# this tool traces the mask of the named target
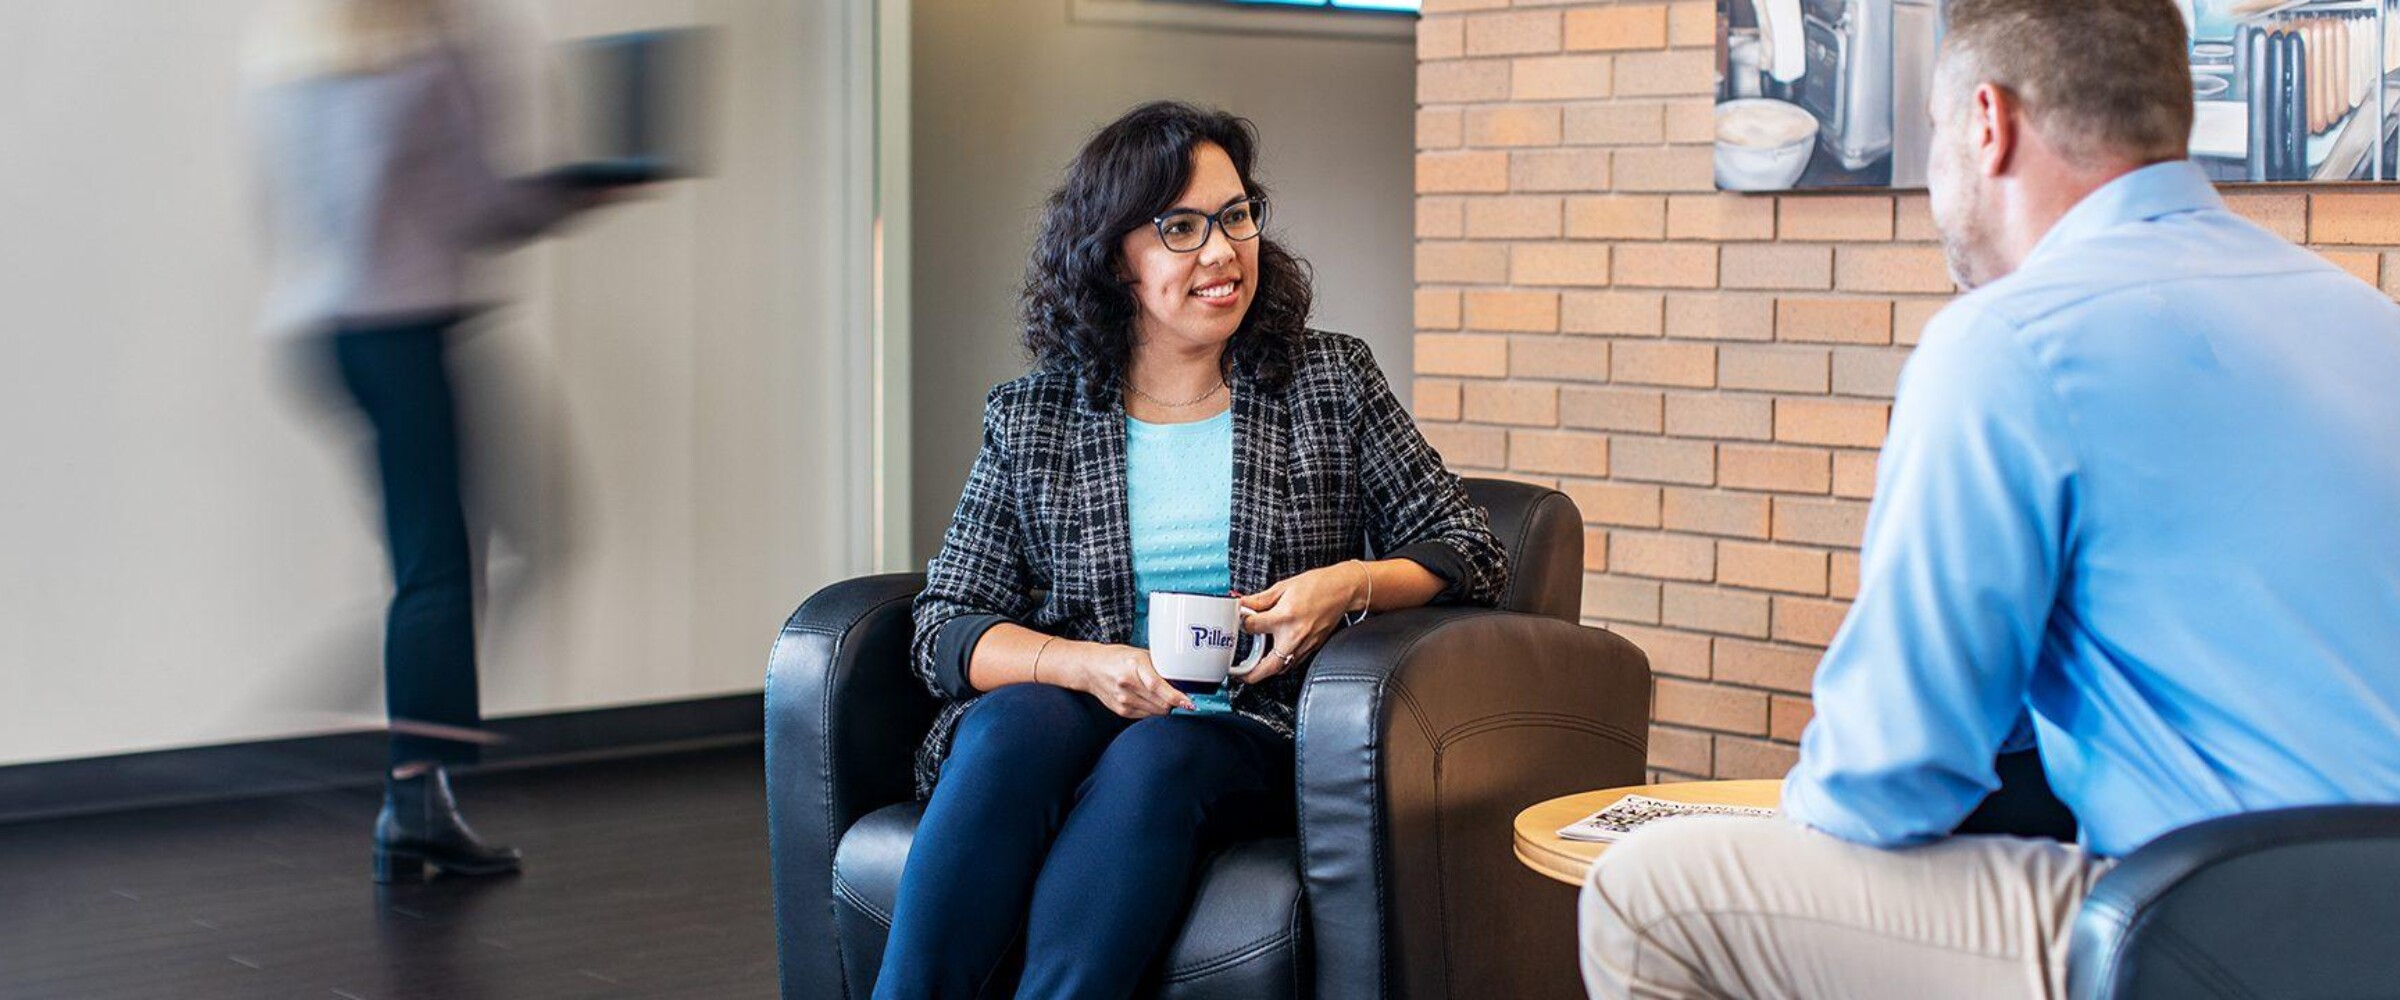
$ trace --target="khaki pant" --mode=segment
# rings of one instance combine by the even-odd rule
[[[1582,973],[1594,998],[1642,997],[1877,998],[2063,998],[2065,955],[2074,917],[2093,883],[2112,863],[2056,841],[2002,837],[1959,837],[1915,849],[1885,850],[1855,845],[1784,820],[1697,816],[1661,823],[1610,847],[1582,891],[1579,912]]]

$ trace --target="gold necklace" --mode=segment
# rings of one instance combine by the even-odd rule
[[[1195,406],[1213,397],[1225,384],[1222,379],[1201,395],[1185,402],[1172,402],[1161,399],[1139,388],[1128,377],[1125,381],[1125,386],[1137,395],[1159,406],[1177,409]]]

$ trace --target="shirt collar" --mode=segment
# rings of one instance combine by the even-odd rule
[[[2088,194],[2057,221],[2027,256],[2019,269],[2120,224],[2154,219],[2171,214],[2224,207],[2223,201],[2200,167],[2187,159],[2149,165],[2121,175]]]

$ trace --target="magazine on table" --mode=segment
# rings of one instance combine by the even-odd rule
[[[1565,839],[1592,842],[1612,842],[1639,828],[1665,819],[1697,815],[1720,816],[1726,815],[1771,818],[1779,814],[1772,808],[1735,805],[1676,802],[1635,794],[1627,796],[1591,815],[1559,830],[1558,836]]]

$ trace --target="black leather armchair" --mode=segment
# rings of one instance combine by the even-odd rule
[[[2075,1000],[2194,1000],[2222,998],[2390,996],[2400,992],[2400,805],[2345,805],[2286,809],[2223,817],[2174,831],[2132,852],[2098,881],[2077,915],[2068,960],[2069,996]]]
[[[1640,782],[1645,763],[1650,673],[1643,653],[1617,635],[1579,625],[1583,526],[1573,503],[1558,492],[1506,481],[1468,480],[1512,562],[1512,585],[1500,608],[1427,608],[1382,615],[1340,632],[1314,658],[1299,706],[1297,836],[1236,843],[1205,861],[1187,919],[1157,972],[1153,995],[1171,998],[1580,997],[1572,898],[1516,863],[1510,850],[1512,816],[1526,804],[1569,792]],[[766,685],[767,780],[783,996],[859,999],[871,993],[907,848],[922,807],[912,797],[910,762],[937,706],[908,669],[909,607],[922,577],[899,574],[852,579],[820,590],[790,617],[774,646]]]

